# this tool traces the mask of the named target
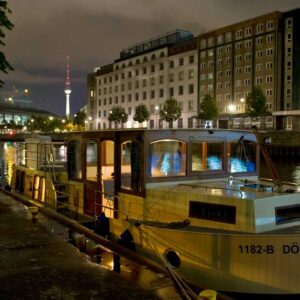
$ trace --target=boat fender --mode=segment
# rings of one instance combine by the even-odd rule
[[[123,246],[133,251],[136,251],[136,248],[134,243],[132,234],[130,233],[129,229],[126,229],[120,236],[117,241],[118,244]]]

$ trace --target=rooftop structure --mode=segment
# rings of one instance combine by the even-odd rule
[[[175,30],[158,36],[141,42],[133,45],[122,50],[120,54],[120,60],[129,58],[143,53],[149,51],[170,45],[178,43],[182,41],[192,39],[194,35],[190,32],[185,30],[177,29]]]

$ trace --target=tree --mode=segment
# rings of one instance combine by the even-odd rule
[[[171,123],[181,117],[181,109],[178,102],[173,98],[169,98],[164,102],[163,107],[160,111],[160,118],[163,120],[168,122],[169,123],[169,127],[171,127]]]
[[[149,119],[150,114],[147,108],[144,104],[140,104],[142,105],[138,105],[135,110],[135,114],[133,118],[134,121],[139,121],[137,122],[141,123]]]
[[[14,26],[10,21],[7,16],[7,14],[11,13],[11,11],[7,6],[7,1],[4,1],[0,0],[0,45],[5,46],[4,40],[5,36],[3,29],[3,28],[11,31]],[[0,71],[1,71],[7,74],[9,70],[13,70],[12,66],[9,63],[6,59],[6,58],[5,54],[1,51],[0,52]],[[2,87],[4,82],[0,79],[0,87]]]
[[[218,108],[215,101],[214,100],[211,96],[207,94],[204,97],[200,104],[200,110],[198,116],[197,114],[197,118],[207,120],[212,120],[218,117]]]
[[[123,123],[127,122],[128,118],[128,114],[126,113],[124,108],[120,106],[114,106],[110,112],[109,115],[108,119],[110,122],[114,122],[116,126],[119,123]]]
[[[251,92],[247,95],[246,102],[245,111],[247,115],[253,117],[262,116],[266,116],[268,113],[266,102],[266,98],[260,86],[254,86]]]
[[[82,111],[80,111],[76,113],[73,120],[73,124],[76,125],[83,126],[83,127],[85,126],[85,122],[87,117],[86,113]]]

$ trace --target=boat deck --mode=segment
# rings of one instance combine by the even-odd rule
[[[255,182],[247,182],[245,183],[241,181],[235,181],[231,183],[227,180],[217,180],[219,181],[203,182],[181,183],[156,187],[155,189],[159,189],[161,191],[165,190],[167,192],[185,192],[198,194],[202,194],[204,193],[209,195],[242,199],[245,200],[253,200],[267,198],[282,194],[275,191],[274,185],[259,184]]]

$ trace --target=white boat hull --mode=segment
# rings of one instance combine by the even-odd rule
[[[222,233],[203,231],[195,231],[180,229],[167,229],[141,225],[140,227],[131,226],[130,228],[137,250],[143,254],[156,260],[161,260],[167,250],[172,249],[179,255],[181,263],[179,268],[173,269],[185,279],[200,287],[222,291],[244,293],[275,294],[300,294],[299,280],[300,276],[300,227],[298,235],[296,227],[291,234],[252,234]],[[127,222],[115,219],[110,222],[113,235],[118,236],[131,225]]]

